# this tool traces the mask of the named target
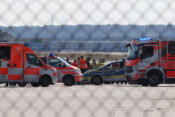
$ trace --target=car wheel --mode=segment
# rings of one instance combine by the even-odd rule
[[[74,80],[72,76],[66,76],[63,80],[64,85],[67,86],[72,86],[74,84]]]
[[[148,84],[151,86],[155,86],[159,85],[160,81],[160,79],[158,75],[154,73],[153,73],[149,75],[148,76]]]
[[[32,83],[30,84],[34,87],[39,87],[41,85],[38,83]]]
[[[28,83],[20,82],[19,81],[18,86],[23,87],[25,87],[27,84]]]
[[[101,85],[103,82],[101,77],[99,76],[93,76],[92,79],[92,84],[97,85]]]
[[[40,77],[39,84],[43,87],[48,87],[51,83],[50,77],[44,76],[41,78]]]

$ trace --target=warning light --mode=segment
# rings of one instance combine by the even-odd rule
[[[151,38],[138,38],[139,41],[143,41],[152,40]]]

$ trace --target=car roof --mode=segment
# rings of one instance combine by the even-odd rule
[[[116,61],[109,62],[105,65],[118,62],[125,62],[122,60],[118,60]]]

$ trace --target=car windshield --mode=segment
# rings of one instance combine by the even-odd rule
[[[60,58],[56,57],[58,58],[49,58],[49,65],[51,65],[53,67],[65,67],[70,66],[68,63]]]
[[[61,58],[58,57],[56,58],[63,62],[66,66],[70,66],[70,64],[66,62],[66,61]]]
[[[130,45],[129,48],[128,52],[127,59],[136,59],[138,56],[138,52],[139,46],[137,45]]]

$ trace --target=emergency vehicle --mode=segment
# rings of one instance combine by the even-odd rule
[[[130,83],[135,83],[140,84],[144,86],[150,85],[151,86],[156,86],[160,84],[161,83],[175,83],[175,41],[167,41],[153,40],[150,38],[138,38],[140,39],[133,40],[130,44],[126,45],[129,49],[126,62],[125,64],[126,78],[132,82]]]
[[[37,56],[33,50],[21,43],[0,43],[0,83],[17,83],[19,86],[24,87],[27,83],[31,83],[32,86],[37,87],[41,85],[41,86],[45,87],[51,84],[53,84],[57,82],[57,74],[56,69],[43,63],[41,59]]]
[[[68,63],[59,57],[57,57],[53,55],[52,55],[48,57],[40,57],[43,61],[44,62],[49,65],[57,69],[58,78],[58,82],[63,82],[65,86],[70,86],[76,84],[80,84],[82,81],[82,74],[79,68],[73,66]]]
[[[91,70],[88,71],[83,74],[83,79],[82,83],[85,84],[90,83],[96,85],[100,85],[104,83],[106,84],[115,83],[115,82],[117,83],[121,82],[122,83],[127,83],[127,81],[125,77],[124,62],[123,60],[117,60],[119,61],[114,61],[107,64],[97,69]]]

